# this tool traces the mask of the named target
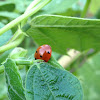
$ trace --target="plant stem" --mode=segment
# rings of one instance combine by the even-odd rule
[[[8,44],[13,41],[18,37],[20,33],[17,31],[16,31],[12,38],[6,43]]]
[[[34,14],[42,8],[48,3],[52,0],[46,0],[44,1],[38,5],[28,12],[24,14],[23,14],[14,20],[7,24],[7,25],[0,29],[0,35],[2,35],[2,34],[10,29],[18,24],[23,20],[28,18],[29,17]]]
[[[30,12],[28,11],[32,9],[37,5],[43,0],[34,0],[27,8],[25,12],[24,13],[24,14]],[[27,18],[25,19],[21,22],[21,27],[23,27],[27,21]]]
[[[33,8],[43,0],[34,0],[27,8],[25,12],[26,13]]]
[[[39,3],[43,0],[34,0],[28,7],[25,12],[26,13],[33,8]],[[7,43],[7,44],[15,40],[20,34],[19,30],[20,32],[20,28],[19,27],[18,29],[14,35]],[[27,21],[27,18],[25,21],[24,19],[21,23],[21,27],[23,27]],[[18,26],[20,27],[20,25]]]
[[[29,13],[26,13],[17,18],[5,26],[5,27],[2,28],[2,29],[0,29],[0,35],[2,35],[3,33],[10,29],[10,28],[14,27],[16,25],[19,23],[23,20],[22,27],[25,25],[26,28],[22,28],[22,31],[21,30],[20,28],[16,32],[13,37],[11,38],[11,40],[8,41],[8,43],[5,45],[4,46],[0,47],[0,53],[6,52],[4,52],[17,46],[24,40],[25,37],[24,34],[22,34],[23,32],[22,31],[24,31],[24,32],[27,30],[27,28],[29,28],[30,27],[30,25],[25,25],[25,23],[27,20],[24,21],[23,19],[26,19],[33,14],[36,13],[37,11],[40,10],[42,7],[44,7],[50,0],[46,0],[38,5],[38,6],[36,6],[41,0],[33,1],[35,2],[33,6],[31,5],[31,7],[30,8],[34,7],[35,5],[36,7],[29,11],[29,12],[27,10],[29,10],[29,8],[25,11]],[[29,26],[29,27],[26,26]]]
[[[85,17],[90,4],[91,0],[87,0],[83,10],[81,14],[81,18],[84,18]]]
[[[15,63],[18,65],[31,65],[37,62],[41,62],[44,61],[40,59],[36,60],[31,60],[19,59],[15,59]]]
[[[15,41],[5,45],[0,47],[0,53],[2,53],[17,46],[22,42],[25,36],[22,34],[21,34]]]
[[[24,60],[19,59],[15,60],[16,64],[19,65],[32,65],[33,63],[33,59],[32,61],[30,60]]]
[[[16,65],[31,65],[38,62],[42,62],[43,60],[40,59],[36,60],[29,60],[17,59],[12,59],[15,61]],[[0,68],[0,74],[4,72],[4,65],[1,65]],[[20,66],[22,67],[17,67],[20,69],[21,69],[25,66]]]

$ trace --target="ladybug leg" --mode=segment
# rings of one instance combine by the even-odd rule
[[[35,59],[36,61],[36,58]]]

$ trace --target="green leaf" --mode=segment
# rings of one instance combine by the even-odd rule
[[[83,87],[84,95],[84,100],[99,100],[100,98],[100,52],[98,53],[92,57],[87,60],[81,67],[81,68],[77,70],[77,75],[81,81],[82,87]]]
[[[91,0],[91,3],[89,11],[93,14],[97,14],[96,13],[100,8],[100,0]]]
[[[6,81],[8,89],[8,95],[10,99],[11,100],[25,100],[24,92],[23,83],[22,85],[22,80],[17,67],[14,61],[10,59],[7,59],[6,63],[4,64],[5,68]]]
[[[10,2],[5,2],[7,1],[3,2],[0,2],[0,11],[9,11],[10,12],[14,10],[15,8],[15,4]]]
[[[19,14],[13,12],[1,11],[0,14],[0,20],[4,19],[5,18],[12,18],[12,19],[16,18],[20,16]]]
[[[11,0],[9,1],[13,3],[14,3],[16,7],[16,11],[20,12],[18,13],[23,13],[27,7],[33,0]],[[10,0],[8,0],[6,0],[8,1]]]
[[[77,78],[70,73],[68,71],[59,69],[54,67],[47,63],[39,63],[32,65],[29,70],[26,77],[26,100],[82,100],[83,95],[81,86]]]
[[[12,50],[12,49],[9,50],[0,55],[0,65],[2,65],[2,64],[6,59]]]
[[[39,45],[48,44],[52,47],[53,51],[60,52],[58,53],[66,54],[66,49],[69,48],[75,49],[81,51],[86,50],[92,48],[94,48],[96,50],[100,50],[100,20],[92,19],[84,19],[72,17],[68,17],[55,15],[42,15],[44,16],[39,16],[34,18],[31,23],[31,27],[27,32]]]
[[[4,34],[0,36],[0,46],[4,45],[12,36],[12,34],[11,30],[8,31],[4,33]],[[0,28],[4,27],[4,24],[0,22]]]
[[[4,34],[0,36],[0,46],[5,45],[3,44],[7,44],[6,43],[12,36],[12,31],[10,30],[4,33]],[[0,55],[0,66],[1,64],[8,56],[11,51],[12,50],[9,50]],[[0,22],[0,28],[4,27],[4,24]]]
[[[52,55],[48,62],[49,63],[53,66],[60,69],[64,69],[57,61]]]
[[[71,6],[79,0],[52,0],[50,3],[43,8],[44,13],[50,14],[51,13],[60,13],[65,12],[68,8],[73,7]]]
[[[5,100],[7,99],[7,89],[5,80],[4,73],[3,73],[1,74],[0,75],[0,100],[4,100],[5,97],[6,99]]]

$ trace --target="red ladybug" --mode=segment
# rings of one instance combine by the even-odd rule
[[[41,59],[45,61],[46,62],[48,62],[51,56],[52,51],[50,46],[48,45],[43,45],[39,47],[38,47],[36,51],[34,56],[36,61],[36,59]]]

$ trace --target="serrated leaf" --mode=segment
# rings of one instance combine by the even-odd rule
[[[82,95],[82,89],[78,79],[70,73],[68,71],[59,69],[56,68],[47,63],[36,63],[38,64],[32,65],[27,74],[26,81],[26,100],[82,100],[83,93]]]
[[[15,8],[15,4],[10,2],[4,1],[5,2],[0,2],[0,11],[9,11],[10,12],[14,10]]]
[[[10,59],[7,59],[6,63],[4,64],[5,68],[6,84],[7,82],[8,91],[8,95],[10,100],[25,100],[24,92],[23,83],[22,85],[22,80],[17,67],[14,61]]]
[[[13,31],[9,30],[8,31],[4,33],[4,34],[0,36],[0,46],[4,45],[12,36],[12,32]],[[4,24],[0,22],[0,28],[4,27]]]
[[[92,48],[94,48],[96,50],[100,50],[100,20],[92,19],[84,19],[72,17],[68,17],[55,15],[42,15],[44,16],[39,16],[34,18],[31,23],[31,27],[27,32],[39,45],[48,44],[52,47],[53,51],[54,51],[58,52],[62,54],[66,54],[66,49],[68,48],[75,49],[81,51],[86,50]]]
[[[77,71],[77,76],[80,78],[84,93],[84,100],[99,100],[100,98],[100,83],[99,85],[100,81],[100,52],[98,53],[87,60],[81,67],[81,69],[80,67]]]

